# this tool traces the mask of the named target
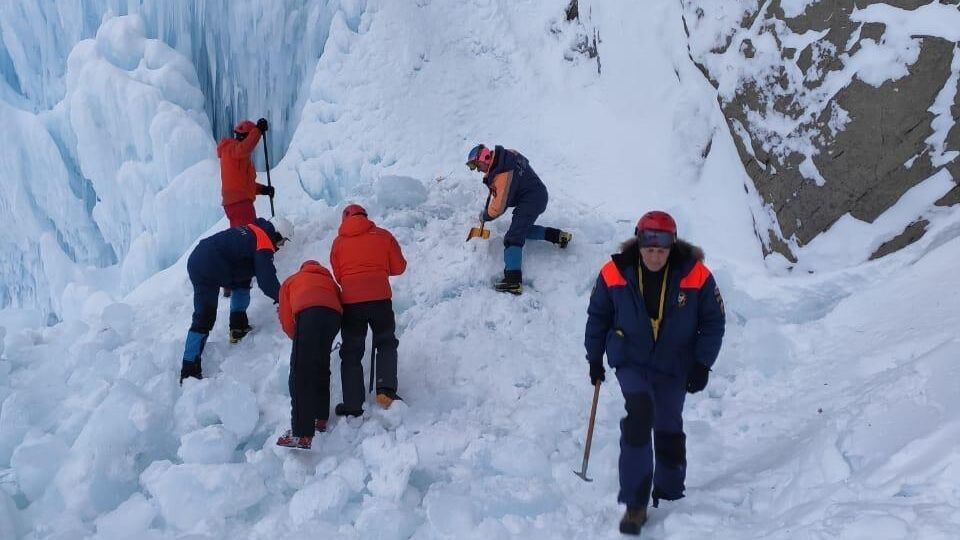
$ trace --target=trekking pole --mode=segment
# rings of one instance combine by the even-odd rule
[[[592,479],[586,476],[592,440],[593,433],[600,388],[600,381],[598,380],[595,385],[595,390],[593,398],[587,433],[587,437],[585,443],[584,454],[581,471],[572,471],[578,476],[586,482],[592,482]]]
[[[376,347],[371,344],[371,362],[370,369],[368,393],[372,393],[374,388],[375,374],[375,365],[376,351]]]
[[[272,187],[271,179],[270,174],[270,163],[268,153],[266,133],[264,131],[263,136],[263,147],[265,159],[266,167],[267,181],[268,187]],[[269,198],[270,199],[271,217],[275,217],[274,202],[274,198],[272,193]]]

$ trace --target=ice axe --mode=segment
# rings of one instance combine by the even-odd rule
[[[489,239],[490,234],[490,230],[485,230],[485,223],[482,219],[480,222],[480,227],[475,227],[471,228],[468,234],[466,241],[468,241],[473,238]],[[484,209],[488,208],[492,195],[492,190],[488,195],[486,202],[484,206]]]
[[[595,382],[595,388],[590,415],[582,465],[581,471],[573,471],[578,477],[587,482],[594,481],[586,476],[590,452],[595,421],[600,388],[600,381]]]
[[[267,132],[263,132],[263,147],[265,159],[267,180],[267,185],[272,188],[270,173],[270,163],[268,153],[266,133]],[[274,196],[271,194],[269,198],[270,200],[271,217],[275,217],[274,200]]]
[[[375,375],[376,363],[376,349],[375,345],[371,342],[371,358],[370,365],[369,384],[368,393],[372,393],[374,388]]]

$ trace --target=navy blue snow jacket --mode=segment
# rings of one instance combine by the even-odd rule
[[[188,259],[188,273],[192,283],[231,288],[251,288],[251,278],[256,277],[258,287],[271,299],[278,302],[280,285],[273,259],[279,237],[271,222],[262,218],[257,218],[252,224],[235,227],[222,231],[200,241]]]
[[[710,368],[718,356],[725,327],[725,316],[722,298],[710,270],[702,263],[703,251],[681,240],[675,244],[668,259],[669,271],[659,338],[654,342],[652,325],[638,283],[639,248],[635,239],[624,244],[623,250],[602,268],[591,295],[585,334],[585,344],[588,362],[602,362],[604,352],[611,368],[636,367],[685,378],[695,361]]]
[[[485,220],[493,220],[503,214],[508,207],[515,207],[521,205],[528,205],[533,213],[538,215],[543,212],[547,204],[548,195],[546,187],[534,171],[525,157],[517,151],[505,149],[497,144],[494,151],[493,161],[490,169],[485,175],[483,181],[493,195],[485,211]]]

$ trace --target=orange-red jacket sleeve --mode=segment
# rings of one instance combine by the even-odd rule
[[[394,276],[400,275],[405,271],[407,263],[403,255],[399,244],[395,238],[390,234],[390,246],[388,255],[389,275]]]
[[[249,156],[253,152],[261,137],[261,133],[258,129],[254,127],[243,141],[239,141],[239,144],[229,145],[226,149],[227,156],[237,159]]]
[[[507,198],[512,180],[513,170],[500,173],[496,175],[490,185],[490,189],[494,192],[486,211],[487,215],[491,219],[495,219],[504,213],[506,209]]]
[[[342,285],[341,277],[340,254],[340,246],[339,237],[334,239],[333,244],[332,242],[330,257],[331,269],[338,284]]]
[[[294,316],[292,309],[290,294],[290,290],[292,282],[296,275],[286,279],[280,289],[279,300],[279,306],[278,311],[282,327],[284,331],[290,339],[294,339],[296,327]]]

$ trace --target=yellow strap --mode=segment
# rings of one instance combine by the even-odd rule
[[[665,294],[667,286],[667,279],[669,271],[669,264],[667,264],[665,268],[661,287],[658,312],[658,317],[650,319],[653,331],[654,340],[656,341],[658,338],[659,331],[663,316],[665,301]],[[639,286],[642,299],[644,299],[644,309],[646,309],[645,304],[645,299],[643,296],[643,268],[642,264],[638,264],[638,272]]]

